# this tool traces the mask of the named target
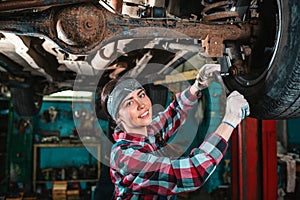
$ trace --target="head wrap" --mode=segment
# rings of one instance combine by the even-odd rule
[[[133,79],[127,79],[117,83],[117,84],[110,94],[107,101],[107,110],[108,112],[115,121],[116,121],[118,110],[120,105],[127,96],[133,91],[139,89],[144,89],[140,83],[137,80]]]

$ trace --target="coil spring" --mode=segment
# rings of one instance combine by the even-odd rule
[[[232,9],[233,2],[229,0],[225,1],[221,1],[213,3],[207,3],[203,0],[202,0],[202,4],[204,7],[204,8],[201,13],[203,17],[203,21],[214,21],[228,19],[237,19],[238,17],[238,12],[230,10],[231,7]]]

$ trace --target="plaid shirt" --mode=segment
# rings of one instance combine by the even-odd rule
[[[147,200],[158,199],[173,199],[174,195],[182,192],[193,191],[202,186],[212,173],[224,155],[228,145],[226,141],[218,135],[214,133],[207,137],[200,147],[192,150],[189,156],[185,157],[174,158],[164,155],[162,146],[164,146],[170,137],[176,132],[179,127],[187,119],[187,111],[191,109],[193,104],[197,103],[197,100],[201,95],[196,96],[191,94],[189,88],[177,94],[175,100],[169,105],[167,109],[156,117],[148,128],[148,137],[138,134],[133,134],[118,130],[113,135],[116,142],[112,148],[110,163],[112,180],[115,185],[115,199]]]

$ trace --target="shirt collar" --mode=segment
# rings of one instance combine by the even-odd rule
[[[146,139],[148,139],[148,137],[140,134],[131,133],[127,133],[122,131],[117,132],[113,133],[113,137],[116,142],[120,140],[126,140],[136,142],[145,142]]]

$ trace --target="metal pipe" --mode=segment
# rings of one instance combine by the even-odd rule
[[[58,6],[72,4],[87,2],[97,2],[94,0],[71,0],[73,1],[67,0],[54,0],[50,1],[40,0],[25,0],[21,1],[1,1],[0,4],[0,11],[7,11],[18,10],[31,9],[39,7],[48,6]]]

